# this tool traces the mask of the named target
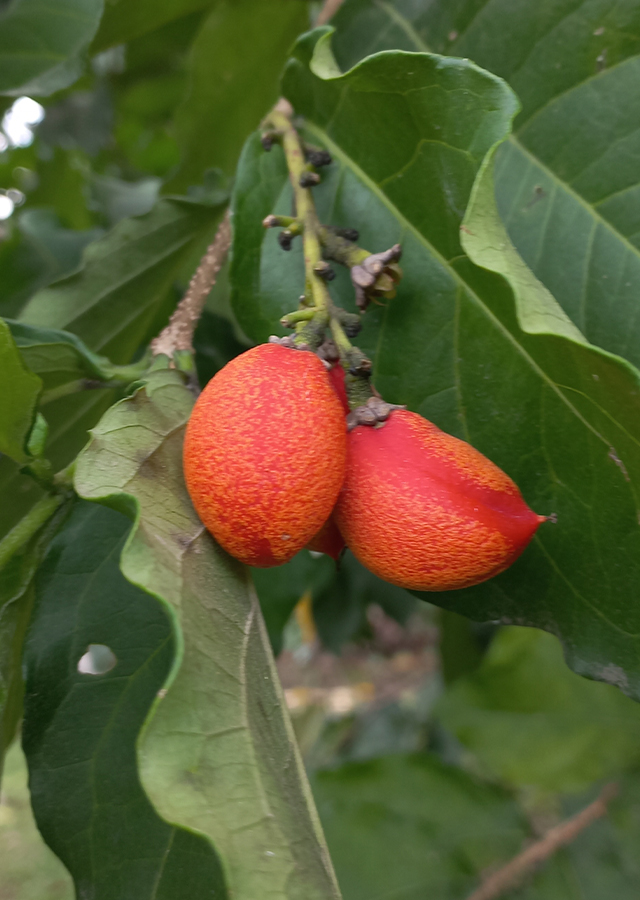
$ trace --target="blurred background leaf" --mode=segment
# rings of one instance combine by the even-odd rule
[[[234,172],[243,143],[278,98],[277,81],[295,37],[310,26],[308,3],[294,0],[218,0],[194,41],[189,55],[189,88],[176,114],[175,127],[181,149],[181,161],[178,171],[169,182],[168,190],[181,192],[200,182],[206,169],[217,167],[230,174]]]
[[[81,271],[42,290],[32,297],[19,318],[23,323],[72,331],[85,341],[91,349],[99,351],[117,363],[129,362],[136,350],[164,327],[177,301],[174,284],[181,266],[195,243],[200,243],[203,235],[212,236],[221,217],[221,208],[189,201],[164,199],[150,212],[138,218],[123,220],[108,235],[86,248]]]
[[[612,686],[590,682],[568,670],[562,656],[561,646],[555,637],[539,630],[523,628],[502,628],[495,637],[488,652],[477,669],[451,686],[436,708],[436,715],[474,755],[479,765],[492,777],[513,786],[535,786],[542,789],[560,791],[580,790],[601,779],[613,777],[640,762],[640,707]]]
[[[0,93],[18,96],[22,94],[49,95],[76,81],[82,70],[80,55],[88,46],[97,30],[103,10],[103,0],[15,0],[8,8],[0,10]]]
[[[92,46],[92,50],[100,51],[117,44],[128,42],[135,38],[145,34],[194,12],[213,5],[217,0],[138,0],[134,5],[126,0],[107,0],[99,29]]]
[[[17,462],[22,463],[27,462],[26,442],[34,419],[37,401],[42,387],[42,380],[25,366],[8,325],[0,318],[0,361],[3,383],[0,393],[0,453],[5,454]]]

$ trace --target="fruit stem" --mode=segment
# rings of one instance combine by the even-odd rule
[[[336,317],[332,316],[330,320],[330,328],[332,337],[340,355],[341,360],[348,360],[350,354],[353,349],[353,346],[349,340],[342,326]]]
[[[294,193],[296,217],[303,225],[302,234],[305,270],[305,282],[318,317],[326,325],[330,317],[332,302],[325,281],[316,273],[323,265],[321,242],[319,236],[321,226],[316,213],[315,206],[310,188],[303,186],[305,175],[309,176],[310,168],[306,160],[302,143],[298,133],[292,122],[293,110],[287,101],[281,100],[270,113],[267,119],[267,124],[273,127],[280,136]]]

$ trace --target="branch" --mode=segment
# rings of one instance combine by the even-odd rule
[[[344,0],[325,0],[324,4],[317,18],[315,25],[318,26],[325,24],[335,14],[342,4]]]
[[[596,800],[575,815],[551,829],[538,841],[516,856],[500,869],[488,877],[480,887],[469,896],[466,900],[493,900],[519,883],[523,877],[555,853],[559,848],[572,842],[580,832],[599,818],[607,815],[607,805],[617,793],[617,785],[612,783],[605,786]]]
[[[176,351],[193,351],[192,342],[195,329],[207,297],[226,258],[231,242],[230,218],[228,210],[218,229],[214,240],[205,252],[184,296],[175,310],[168,324],[159,335],[150,343],[153,357],[164,353],[171,359]]]

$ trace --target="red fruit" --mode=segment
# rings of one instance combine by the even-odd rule
[[[349,415],[350,409],[345,384],[345,371],[342,365],[338,362],[328,372],[329,376],[335,391],[343,407],[345,414]]]
[[[363,564],[382,579],[406,588],[433,591],[457,589],[477,584],[503,571],[520,555],[545,517],[538,516],[526,505],[516,485],[502,470],[465,442],[447,434],[416,413],[396,409],[381,427],[358,426],[349,433],[346,479],[335,510],[336,520],[348,547]]]
[[[331,513],[344,478],[346,452],[345,415],[320,359],[313,352],[294,350],[272,343],[255,347],[235,358],[214,376],[198,398],[187,427],[183,456],[186,485],[194,505],[205,526],[228,552],[248,565],[267,567],[287,562],[319,531]]]
[[[330,556],[337,562],[345,547],[345,543],[336,523],[333,514],[325,523],[320,530],[311,540],[307,545],[307,549],[316,552],[323,553]]]

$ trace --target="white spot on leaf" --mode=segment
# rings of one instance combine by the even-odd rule
[[[85,653],[78,662],[77,669],[81,674],[96,675],[104,675],[113,669],[117,664],[117,658],[113,652],[108,646],[101,644],[90,644]]]

